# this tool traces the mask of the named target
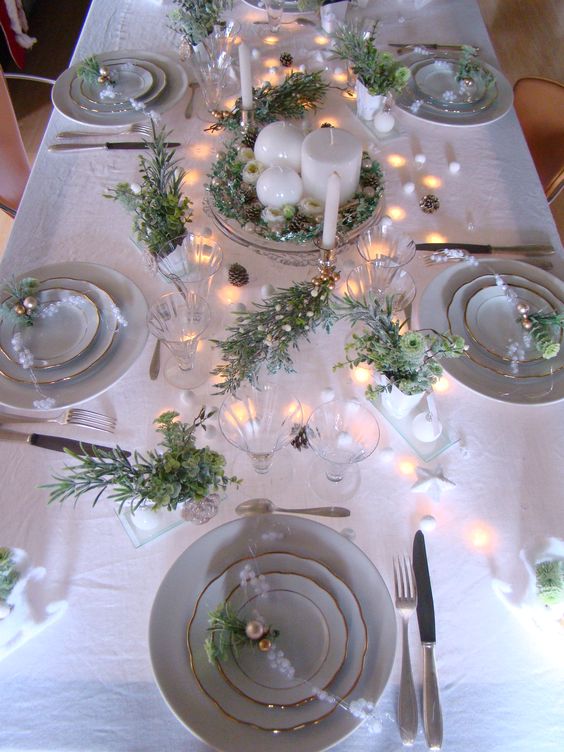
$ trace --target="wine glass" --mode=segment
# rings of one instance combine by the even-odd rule
[[[172,355],[165,365],[164,374],[167,381],[173,386],[184,389],[191,389],[204,383],[208,377],[208,369],[196,363],[197,348],[200,337],[210,322],[210,310],[208,304],[201,296],[191,293],[170,292],[159,297],[150,307],[146,318],[150,332],[169,349]]]
[[[322,498],[331,500],[348,497],[355,491],[359,484],[359,477],[356,464],[371,455],[378,446],[380,435],[379,423],[369,410],[353,400],[334,400],[320,406],[313,411],[306,424],[306,433],[308,442],[322,462],[313,467],[309,480],[311,488]]]
[[[412,260],[416,252],[415,242],[407,234],[393,226],[384,222],[380,222],[366,229],[359,237],[356,242],[359,253],[365,261],[373,261],[388,258],[395,262],[398,266],[404,266]]]
[[[379,260],[369,262],[355,267],[348,275],[346,285],[349,296],[356,299],[375,299],[384,309],[389,301],[391,303],[393,313],[398,313],[408,308],[415,298],[416,290],[414,280],[410,274],[387,257]]]
[[[274,33],[278,32],[281,24],[285,4],[285,0],[264,0],[264,5],[267,11],[269,28],[270,32]]]
[[[166,279],[174,284],[178,291],[184,294],[191,292],[207,300],[208,298],[213,278],[221,266],[223,259],[223,254],[218,242],[191,232],[166,244],[160,251],[157,258],[157,269]]]
[[[261,475],[269,472],[276,453],[290,442],[302,425],[302,410],[300,402],[287,390],[274,382],[266,382],[259,385],[246,384],[240,387],[236,394],[228,396],[222,404],[219,413],[219,426],[225,438],[235,447],[247,453],[256,472]]]

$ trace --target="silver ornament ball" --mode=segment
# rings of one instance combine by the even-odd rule
[[[30,295],[25,298],[24,298],[22,302],[24,307],[29,311],[31,311],[37,308],[38,302],[37,298],[34,298],[36,297]]]
[[[245,629],[245,633],[248,638],[252,640],[258,640],[262,638],[265,632],[265,627],[260,621],[256,620],[250,620],[246,625]]]

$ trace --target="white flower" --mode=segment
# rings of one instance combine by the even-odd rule
[[[250,159],[245,165],[242,172],[242,178],[244,182],[251,185],[255,185],[260,175],[266,168],[264,164],[254,159]]]
[[[284,215],[281,209],[274,207],[267,207],[262,210],[261,214],[261,218],[268,224],[273,226],[282,225],[285,221]]]
[[[240,147],[238,153],[239,159],[244,163],[248,163],[249,161],[254,160],[254,152],[252,148],[246,147]]]
[[[291,332],[292,328],[290,325],[286,324],[282,326],[282,329],[286,332]]]
[[[300,200],[298,207],[299,211],[305,216],[311,217],[315,217],[320,216],[323,212],[323,206],[321,202],[311,197],[305,197]]]
[[[132,183],[131,182],[130,187],[131,192],[135,195],[139,195],[141,192],[141,186],[137,183]]]

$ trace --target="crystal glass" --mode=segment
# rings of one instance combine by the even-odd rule
[[[357,248],[362,258],[367,261],[379,260],[384,257],[391,259],[401,267],[407,264],[414,258],[416,251],[415,243],[410,237],[392,225],[380,222],[366,229],[357,239]]]
[[[334,400],[320,406],[313,411],[306,424],[306,432],[309,444],[322,461],[321,465],[312,468],[309,479],[311,487],[322,498],[331,500],[349,496],[358,486],[358,477],[354,477],[351,470],[356,464],[371,455],[378,446],[380,435],[379,423],[369,410],[355,401]]]
[[[204,101],[205,111],[197,108],[198,117],[205,122],[214,122],[218,113],[225,111],[225,101],[229,94],[229,86],[235,79],[232,67],[233,59],[231,49],[214,41],[213,36],[193,49],[191,58],[192,66]]]
[[[285,4],[284,0],[264,0],[264,5],[267,11],[270,32],[275,33],[279,31]]]
[[[173,283],[178,291],[184,294],[191,292],[207,301],[213,278],[221,266],[223,258],[223,253],[218,243],[211,239],[192,233],[187,234],[167,244],[160,251],[157,258],[157,267],[159,272],[169,281]]]
[[[396,264],[388,258],[369,262],[355,267],[348,275],[346,284],[348,293],[352,298],[361,299],[371,297],[384,306],[391,300],[392,312],[397,313],[404,310],[413,302],[416,292],[415,284],[411,275],[404,269]]]
[[[290,442],[302,424],[302,410],[300,402],[285,389],[274,382],[266,382],[257,386],[249,384],[240,387],[237,393],[226,398],[221,406],[219,413],[219,426],[225,438],[234,446],[247,453],[256,472],[263,475],[269,471],[276,453]]]
[[[209,374],[207,369],[196,364],[198,343],[210,320],[210,308],[203,298],[193,293],[172,292],[163,295],[151,305],[147,318],[149,331],[169,349],[173,357],[168,360],[164,368],[165,379],[173,386],[184,389],[191,389],[205,382]]]

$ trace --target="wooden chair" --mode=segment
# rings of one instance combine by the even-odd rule
[[[538,77],[526,77],[518,80],[514,87],[514,105],[530,151],[548,201],[553,201],[557,196],[564,185],[564,85],[558,82]]]
[[[12,74],[4,73],[0,67],[0,208],[10,216],[14,218],[22,196],[30,173],[30,164],[23,143],[18,124],[5,79],[12,78],[30,80],[53,84],[53,80],[24,74]]]

